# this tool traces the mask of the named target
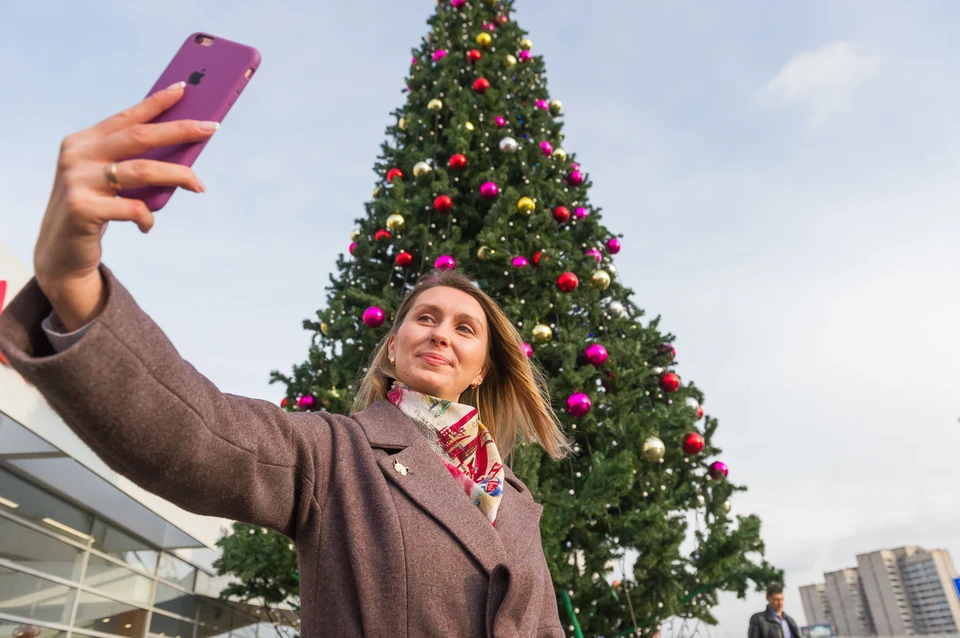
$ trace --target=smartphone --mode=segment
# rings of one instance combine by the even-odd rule
[[[177,104],[151,122],[163,122],[187,119],[221,122],[242,92],[258,68],[261,60],[260,54],[255,48],[203,33],[195,33],[189,36],[150,91],[148,96],[179,81],[186,82],[184,95]],[[208,141],[155,148],[138,157],[192,166]],[[119,195],[143,201],[151,211],[158,211],[168,202],[177,187],[144,187],[121,190]]]

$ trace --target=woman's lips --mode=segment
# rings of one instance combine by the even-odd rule
[[[445,358],[439,355],[430,353],[425,353],[420,355],[420,357],[429,363],[436,365],[445,365],[449,366],[450,362]]]

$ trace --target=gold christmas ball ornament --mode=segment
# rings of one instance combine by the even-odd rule
[[[732,507],[732,506],[729,500],[728,500],[723,503],[723,509],[725,513],[729,513],[731,511]]]
[[[320,325],[320,329],[321,333],[325,336],[328,336],[329,332],[329,326],[326,322],[322,322]]]
[[[406,130],[406,119],[401,117],[398,122],[398,128],[402,130]]]
[[[350,236],[350,240],[352,241],[356,241],[361,235],[361,230],[359,229],[355,229],[351,231]]]
[[[537,208],[534,200],[529,197],[524,196],[518,200],[517,208],[520,212],[529,213],[533,212]]]
[[[601,290],[604,290],[608,288],[611,282],[611,277],[606,271],[601,269],[594,272],[591,278],[592,283]]]
[[[471,122],[467,121],[464,125],[464,128],[469,131],[471,131],[471,132],[475,130],[475,125]]]
[[[428,110],[435,113],[443,109],[443,104],[441,100],[434,98],[429,101],[427,106]]]
[[[665,446],[662,440],[654,436],[653,436],[646,439],[642,444],[641,455],[643,459],[649,462],[658,462],[664,457],[665,451]]]
[[[532,330],[532,334],[537,343],[543,344],[549,342],[552,337],[552,331],[549,326],[542,324],[537,324]]]
[[[527,50],[531,50],[533,46],[532,42],[529,38],[525,38],[520,41],[520,45],[522,49]]]
[[[482,261],[485,261],[493,257],[496,253],[495,249],[488,246],[481,246],[477,252],[477,258]]]
[[[426,176],[431,173],[432,169],[428,163],[424,161],[420,161],[415,164],[413,168],[413,173],[415,178],[421,178]]]
[[[553,151],[552,156],[559,161],[565,161],[567,157],[566,152],[561,148],[557,148]]]
[[[511,54],[507,54],[505,58],[505,62],[507,67],[515,67],[518,62],[516,57]]]
[[[386,221],[386,226],[391,232],[400,233],[404,227],[405,221],[403,216],[397,213],[389,215]]]
[[[483,47],[489,47],[492,43],[492,37],[489,33],[483,32],[476,36],[476,43]]]
[[[553,99],[549,104],[549,108],[550,112],[554,115],[558,115],[562,112],[563,106],[562,102],[557,99]]]

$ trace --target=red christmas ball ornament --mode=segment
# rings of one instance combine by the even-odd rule
[[[453,204],[453,199],[449,196],[444,194],[438,196],[434,201],[434,209],[441,213],[448,213],[452,210]]]
[[[579,283],[577,275],[568,271],[559,276],[557,280],[557,287],[563,292],[571,292],[577,288]]]
[[[390,232],[384,229],[379,229],[375,234],[375,241],[379,241],[386,240],[391,238]]]
[[[486,92],[490,87],[490,82],[485,78],[480,77],[476,79],[473,84],[473,89],[478,93],[482,94]]]
[[[703,436],[696,432],[691,432],[686,434],[683,440],[683,449],[686,454],[691,456],[699,454],[703,451],[705,443]]]
[[[458,153],[451,157],[449,161],[449,166],[451,170],[457,171],[461,171],[465,169],[467,165],[467,158],[464,154]]]
[[[542,259],[545,263],[549,258],[549,256],[544,250],[539,250],[534,253],[533,258],[533,262],[535,266],[540,266]]]
[[[467,61],[470,63],[476,63],[481,59],[482,55],[480,51],[475,49],[471,49],[466,55]]]
[[[400,251],[396,256],[395,261],[396,265],[403,268],[407,268],[412,264],[413,260],[413,255],[406,251]]]
[[[286,397],[284,397],[280,402],[280,407],[282,408],[286,408],[288,404],[288,401]]]
[[[670,393],[677,391],[680,386],[680,377],[676,374],[672,372],[664,372],[659,379],[658,384],[661,390],[665,392]]]
[[[387,181],[392,183],[395,178],[403,178],[404,174],[401,169],[397,168],[391,168],[387,174]]]
[[[363,314],[363,320],[366,325],[371,328],[376,328],[381,326],[385,320],[385,313],[380,307],[372,306],[366,309]]]
[[[553,217],[555,222],[561,224],[565,223],[569,221],[571,217],[571,213],[568,207],[562,206],[557,206],[553,211]]]

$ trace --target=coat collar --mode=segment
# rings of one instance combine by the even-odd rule
[[[377,456],[377,462],[386,478],[399,487],[404,493],[448,530],[489,574],[500,563],[509,563],[523,558],[534,542],[540,542],[539,523],[542,507],[535,503],[524,485],[508,467],[505,472],[506,485],[495,528],[463,492],[425,439],[407,417],[389,401],[380,400],[353,416],[364,431],[372,448],[383,449],[386,453]],[[398,470],[398,464],[407,470],[405,476]]]

